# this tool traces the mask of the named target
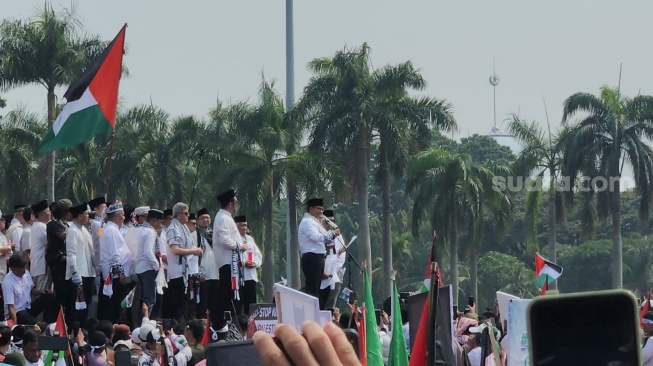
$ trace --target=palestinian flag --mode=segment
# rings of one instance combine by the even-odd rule
[[[537,286],[540,288],[544,288],[557,279],[561,275],[563,271],[562,267],[556,264],[545,259],[536,253],[535,258],[535,273]]]
[[[87,142],[99,134],[108,134],[112,132],[115,125],[116,112],[124,46],[126,24],[114,39],[100,55],[89,64],[81,77],[71,84],[68,90],[64,95],[67,103],[45,136],[38,150],[39,153],[45,153]]]

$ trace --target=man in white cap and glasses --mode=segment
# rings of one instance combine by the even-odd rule
[[[129,250],[123,236],[120,231],[120,227],[124,221],[124,211],[122,202],[117,201],[106,209],[107,221],[104,227],[103,233],[100,239],[100,265],[102,269],[102,275],[103,281],[101,294],[99,296],[99,306],[98,317],[102,320],[106,320],[116,323],[120,315],[121,309],[121,303],[130,290],[128,279],[131,274],[132,262],[132,254]]]

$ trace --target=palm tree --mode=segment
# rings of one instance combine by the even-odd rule
[[[43,161],[35,153],[40,140],[46,131],[46,122],[35,114],[28,112],[24,109],[18,109],[8,113],[4,118],[0,119],[0,160],[0,166],[6,167],[0,177],[0,197],[13,199],[14,203],[2,200],[3,207],[19,202],[28,202],[38,196],[44,188],[37,183],[43,180],[39,175]]]
[[[432,100],[415,101],[406,95],[407,89],[423,89],[425,82],[410,62],[374,70],[371,65],[370,49],[366,43],[359,48],[339,50],[333,57],[315,59],[309,63],[309,68],[314,74],[295,108],[311,123],[311,148],[332,162],[331,186],[339,196],[356,193],[357,209],[359,259],[372,264],[368,199],[370,163],[373,139],[383,131],[385,140],[380,161],[384,164],[380,175],[387,179],[390,159],[387,170],[383,156],[392,152],[392,136],[406,132],[398,130],[424,120],[428,112],[427,106],[439,107],[435,110],[446,115],[446,119],[439,120],[440,125],[453,127],[453,120],[445,107]],[[384,292],[389,292],[389,275],[392,269],[391,238],[389,227],[389,215],[385,212],[386,226],[384,237],[384,267],[385,281]],[[338,171],[344,172],[347,179],[343,181],[336,178]],[[386,211],[389,207],[389,193],[386,198]],[[402,143],[396,137],[394,143]],[[383,185],[388,187],[389,178]],[[372,266],[367,266],[369,272]]]
[[[448,240],[450,257],[449,261],[451,282],[453,286],[454,304],[458,302],[459,289],[458,254],[458,239],[461,233],[460,225],[470,233],[470,222],[476,222],[482,218],[485,196],[491,192],[493,173],[487,168],[473,163],[469,155],[452,154],[441,150],[428,150],[417,155],[408,165],[408,174],[407,191],[413,194],[413,232],[416,236],[420,218],[426,213],[432,226],[437,229],[439,234]]]
[[[258,105],[254,106],[242,103],[231,106],[228,110],[226,132],[232,142],[230,147],[231,165],[225,172],[224,181],[235,184],[245,212],[262,212],[265,224],[265,234],[263,270],[263,284],[265,297],[271,299],[272,289],[276,278],[275,267],[275,254],[273,242],[273,217],[274,201],[279,197],[286,174],[289,169],[289,158],[284,154],[289,144],[296,144],[301,135],[301,131],[291,118],[287,118],[285,108],[282,99],[274,89],[274,84],[263,80],[260,87],[259,96],[260,100]]]
[[[397,85],[407,85],[406,78],[413,78],[415,82],[412,86],[416,89],[422,89],[427,85],[416,70],[412,66],[409,62],[394,68],[383,68],[380,73],[397,73],[394,78],[381,74],[380,79],[391,81],[387,91],[380,90],[380,94],[387,98],[381,105],[387,109],[383,111],[378,111],[378,118],[373,122],[378,133],[379,143],[376,158],[378,162],[375,176],[375,180],[381,191],[381,213],[383,265],[383,278],[382,295],[384,299],[392,294],[392,277],[394,268],[392,245],[391,206],[391,188],[393,177],[403,177],[407,161],[414,154],[425,149],[430,142],[431,128],[435,127],[448,131],[453,130],[456,125],[455,120],[451,112],[451,106],[445,102],[430,98],[414,98],[409,96],[405,88],[397,88]]]
[[[608,207],[611,216],[612,254],[612,284],[615,289],[623,287],[621,220],[621,202],[620,181],[626,161],[633,167],[635,181],[640,197],[639,215],[641,223],[647,223],[650,213],[650,205],[653,194],[653,151],[645,142],[653,137],[653,97],[642,95],[631,98],[621,96],[619,89],[602,86],[600,96],[584,93],[575,93],[565,100],[563,122],[572,126],[568,139],[568,148],[565,154],[565,165],[572,177],[576,177],[579,172],[592,179],[596,178],[602,181],[597,197],[600,207]],[[573,117],[577,117],[575,123],[570,124]]]
[[[520,144],[522,149],[515,163],[515,171],[520,179],[532,176],[536,178],[535,189],[527,189],[527,203],[525,217],[527,222],[529,241],[537,246],[537,220],[540,214],[539,209],[539,204],[541,196],[540,187],[544,177],[549,175],[548,200],[548,255],[548,259],[554,262],[556,261],[556,222],[561,220],[562,215],[555,215],[564,208],[557,204],[562,196],[558,189],[563,165],[563,156],[565,148],[564,130],[552,135],[549,125],[547,134],[537,125],[533,122],[529,123],[521,119],[517,115],[513,114],[508,126],[508,132],[515,137]],[[552,288],[555,289],[556,284],[552,283]]]
[[[0,90],[6,90],[30,84],[41,84],[47,91],[47,100],[48,122],[52,125],[57,115],[55,88],[70,83],[82,72],[84,67],[103,50],[107,44],[94,35],[90,36],[84,33],[82,25],[73,10],[56,13],[52,6],[46,3],[33,20],[4,20],[0,26]],[[47,196],[50,201],[54,201],[55,165],[55,153],[48,154]]]
[[[480,181],[483,185],[483,192],[478,209],[478,213],[474,216],[474,212],[469,211],[465,213],[465,220],[467,223],[467,250],[470,262],[469,274],[471,291],[470,295],[478,299],[478,267],[479,253],[482,249],[483,235],[488,224],[492,227],[492,233],[496,236],[504,236],[508,230],[510,222],[512,218],[513,204],[510,193],[505,191],[500,190],[493,186],[493,177],[501,176],[505,178],[511,175],[512,171],[509,167],[500,165],[488,164],[481,166],[485,168],[492,174],[489,176],[483,176]],[[481,170],[482,175],[487,174],[487,171]]]

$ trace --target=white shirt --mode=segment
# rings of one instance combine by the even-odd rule
[[[136,273],[137,258],[141,237],[141,232],[143,228],[141,225],[135,225],[128,227],[126,232],[123,232],[123,236],[127,245],[127,247],[135,260],[132,260],[130,273]]]
[[[203,277],[207,280],[218,280],[218,269],[216,266],[215,258],[213,249],[206,240],[202,239],[203,243],[203,254],[201,260],[201,270]],[[197,236],[200,231],[203,231],[203,229],[198,228],[196,232],[192,234]]]
[[[44,366],[44,362],[43,359],[40,358],[38,362],[34,363],[30,362],[31,361],[26,360],[25,366]]]
[[[82,277],[96,277],[94,251],[91,235],[86,228],[81,226],[75,222],[72,222],[68,230],[66,237],[66,260],[67,264],[65,278],[66,280],[70,279],[73,273],[76,272]]]
[[[302,255],[308,253],[325,254],[326,250],[325,243],[335,237],[335,233],[326,231],[317,219],[310,214],[306,213],[299,224],[298,233],[299,248]]]
[[[257,268],[261,267],[262,261],[262,254],[255,242],[253,238],[249,235],[245,235],[244,241],[248,247],[246,251],[241,253],[242,260],[243,266],[243,276],[245,281],[252,280],[258,282]],[[252,261],[255,262],[256,266],[255,268],[249,268],[245,267],[245,264],[248,259],[250,252],[252,255]]]
[[[5,237],[9,240],[16,244],[20,243],[20,240],[23,233],[23,226],[18,220],[14,220],[18,222],[14,223],[12,219],[12,224],[7,230]]]
[[[173,221],[166,231],[167,239],[167,245],[171,247],[175,245],[180,246],[178,247],[188,249],[192,248],[192,242],[191,235],[186,225],[180,223],[177,219],[173,219]],[[184,268],[187,264],[188,258],[184,261],[184,256],[178,256],[171,250],[167,253],[168,273],[168,278],[170,280],[182,277],[184,273]],[[192,274],[193,272],[188,271],[187,274]],[[189,242],[185,242],[187,237]],[[196,271],[193,273],[197,273],[197,269]]]
[[[187,269],[188,274],[197,274],[200,270],[200,256],[196,255],[188,255],[184,257],[186,257]],[[189,231],[191,240],[191,244],[188,248],[198,248],[197,230],[191,232]]]
[[[100,232],[103,231],[103,224],[102,220],[98,217],[90,220],[91,226],[91,237],[92,237],[95,254],[95,258],[98,259],[100,258]],[[98,264],[97,271],[102,271]]]
[[[135,271],[138,275],[148,271],[152,270],[159,271],[159,263],[155,253],[155,245],[159,238],[155,230],[151,227],[141,227],[136,258],[136,264]]]
[[[467,355],[470,362],[471,366],[479,366],[481,365],[482,349],[481,347],[475,347],[475,348],[469,351]]]
[[[120,231],[119,227],[114,223],[110,221],[104,225],[102,235],[100,238],[100,264],[102,271],[102,279],[104,280],[111,271],[112,267],[115,263],[121,263],[124,271],[124,275],[128,277],[131,275],[132,255],[128,248],[123,236]],[[111,277],[116,277],[119,275],[115,275]]]
[[[230,213],[224,209],[220,209],[215,217],[213,229],[213,243],[214,255],[217,267],[219,268],[225,265],[231,265],[232,259],[232,250],[238,250],[243,244],[242,238],[234,221]]]
[[[6,263],[7,259],[11,256],[10,252],[9,252],[1,256],[0,257],[0,282],[5,276],[7,271],[7,267]],[[9,246],[7,239],[4,236],[0,235],[0,248],[4,248]]]
[[[642,365],[645,366],[653,366],[653,338],[649,337],[647,340],[645,345],[642,351]]]
[[[22,277],[18,277],[14,273],[10,271],[2,282],[2,290],[4,301],[4,311],[5,319],[9,319],[8,305],[14,305],[16,313],[17,312],[31,308],[31,290],[34,286],[30,272],[26,270]]]
[[[17,243],[16,248],[16,252],[21,255],[24,251],[30,250],[31,244],[31,229],[32,225],[26,224],[24,227],[22,236],[19,243]]]
[[[31,232],[30,271],[33,277],[44,275],[46,274],[46,269],[45,256],[47,241],[46,224],[36,220],[32,226]]]
[[[325,260],[325,272],[332,276],[329,278],[323,279],[319,288],[324,289],[333,284],[342,282],[342,272],[343,266],[345,262],[346,256],[346,252],[343,251],[341,254],[336,254],[345,246],[344,242],[344,238],[340,235],[333,240],[334,244],[334,250],[335,254],[330,253],[332,252],[327,252],[327,256]]]

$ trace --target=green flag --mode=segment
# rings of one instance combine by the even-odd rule
[[[403,324],[401,315],[399,295],[397,290],[396,283],[393,283],[393,293],[392,324],[392,339],[390,345],[388,360],[388,366],[407,366],[409,363],[407,349],[402,326]]]
[[[52,364],[53,355],[54,351],[50,350],[48,351],[47,351],[45,356],[44,359],[44,365],[46,365],[51,366]]]
[[[370,281],[366,270],[364,270],[364,279],[365,295],[363,304],[366,310],[365,313],[365,330],[367,353],[367,366],[384,366],[382,355],[382,351],[377,323],[374,308],[375,310]]]

